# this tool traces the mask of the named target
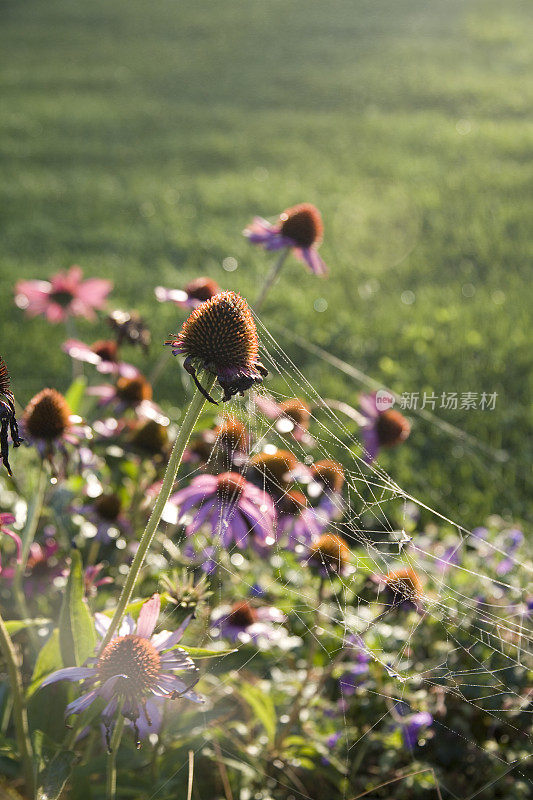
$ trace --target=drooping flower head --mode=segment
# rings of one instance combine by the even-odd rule
[[[113,340],[99,340],[90,345],[75,339],[69,339],[63,343],[62,349],[73,359],[94,365],[99,372],[105,374],[118,374],[126,378],[134,378],[138,373],[137,368],[125,362],[119,361],[118,352],[118,344]]]
[[[6,526],[8,526],[15,522],[15,518],[13,514],[1,512],[0,515],[0,533],[5,535],[13,540],[16,546],[17,564],[21,562],[22,545],[20,537]],[[0,556],[0,574],[2,571],[2,562]]]
[[[277,250],[287,248],[291,248],[295,256],[304,262],[315,275],[326,276],[328,271],[324,262],[316,250],[322,241],[323,225],[320,213],[316,207],[308,203],[303,203],[287,209],[281,213],[277,222],[273,224],[260,217],[255,217],[251,225],[245,229],[244,234],[252,244],[262,245],[267,250]]]
[[[11,388],[9,374],[5,363],[0,356],[0,459],[3,463],[9,475],[13,475],[11,469],[9,462],[9,441],[8,436],[10,435],[14,447],[19,447],[23,440],[19,435],[18,426],[15,414],[15,400]]]
[[[278,608],[269,606],[255,607],[245,600],[235,602],[232,606],[223,606],[215,610],[211,616],[212,634],[215,638],[221,636],[233,642],[244,644],[252,643],[262,649],[271,646],[279,646],[283,649],[287,649],[295,644],[294,637],[289,637],[287,630],[279,624],[286,620],[286,616]]]
[[[396,446],[407,439],[410,433],[410,423],[397,409],[389,408],[380,411],[376,404],[376,394],[361,396],[360,401],[361,411],[367,422],[362,431],[363,440],[366,452],[366,460],[369,462],[373,461],[381,447],[388,448]]]
[[[84,681],[85,693],[66,707],[65,716],[81,713],[100,697],[107,703],[101,715],[106,728],[109,743],[112,722],[120,706],[120,713],[134,724],[138,747],[139,741],[138,720],[151,728],[152,722],[147,704],[151,700],[161,700],[182,697],[198,703],[204,700],[191,689],[198,680],[196,666],[183,649],[176,647],[190,620],[190,615],[175,632],[163,631],[157,634],[153,633],[160,612],[160,597],[156,594],[142,606],[137,623],[127,614],[118,632],[97,657],[89,659],[84,666],[63,668],[53,673],[40,684],[44,687],[61,680]],[[110,618],[98,612],[95,616],[97,633],[103,639],[110,624]],[[194,673],[195,677],[187,683],[181,678],[174,675],[174,671]]]
[[[175,289],[168,289],[159,285],[155,289],[156,298],[161,302],[173,302],[178,306],[183,308],[194,309],[221,292],[221,290],[216,281],[207,277],[198,277],[186,285],[183,290]]]
[[[290,435],[298,441],[306,445],[313,445],[314,441],[307,432],[311,416],[311,410],[306,401],[299,398],[291,398],[279,403],[270,395],[255,393],[253,399],[255,406],[263,415],[270,419],[276,420],[275,427],[278,433],[282,435]]]
[[[244,453],[248,452],[250,441],[250,436],[244,424],[234,416],[228,416],[221,424],[216,427],[214,433],[216,437],[217,446],[230,453],[237,451]]]
[[[108,317],[108,323],[115,334],[118,347],[125,343],[136,346],[140,346],[147,353],[151,340],[151,334],[149,328],[145,322],[136,311],[127,312],[118,309],[111,312]]]
[[[185,530],[188,535],[192,535],[203,526],[210,528],[212,535],[220,538],[223,546],[227,548],[234,542],[239,549],[246,548],[250,538],[255,548],[262,552],[275,541],[274,532],[275,510],[272,500],[266,493],[249,482],[237,472],[226,472],[217,476],[209,475],[201,475],[193,479],[189,486],[179,491],[170,498],[170,502],[175,504],[182,515],[194,508],[198,508],[191,522],[187,524]]]
[[[336,534],[326,533],[310,545],[307,557],[307,563],[323,574],[330,575],[334,574],[341,575],[348,574],[351,570],[351,552],[344,539]]]
[[[29,443],[34,444],[41,456],[52,463],[54,454],[58,451],[66,460],[67,454],[66,443],[77,445],[86,433],[85,429],[80,425],[81,419],[72,413],[64,396],[54,389],[45,388],[31,399],[24,412],[22,420],[23,431]]]
[[[292,472],[298,467],[298,461],[295,455],[287,450],[277,450],[272,453],[266,451],[254,455],[250,461],[252,472],[265,489],[276,497],[284,493],[293,482]]]
[[[224,393],[222,398],[223,402],[230,400],[235,394],[242,394],[256,383],[261,383],[268,372],[258,359],[259,349],[256,327],[249,308],[245,300],[234,292],[223,292],[203,303],[194,311],[185,322],[179,334],[167,340],[165,344],[171,346],[174,355],[185,355],[184,367],[190,373],[198,388],[210,402],[217,404],[215,400],[208,394],[198,381],[197,371],[205,371],[215,376]]]
[[[50,281],[37,280],[19,281],[15,288],[15,302],[18,307],[26,311],[29,316],[45,315],[49,322],[56,323],[62,322],[70,316],[82,316],[90,320],[95,318],[94,310],[102,308],[108,295],[112,288],[112,283],[108,280],[96,278],[83,280],[83,271],[79,266],[75,265],[65,272],[60,272],[53,276]]]

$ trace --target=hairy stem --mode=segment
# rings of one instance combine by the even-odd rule
[[[121,741],[124,725],[124,718],[121,712],[121,703],[116,713],[118,714],[110,743],[107,757],[106,778],[106,796],[107,800],[115,800],[116,792],[116,757]]]
[[[33,754],[21,676],[18,668],[15,650],[2,616],[0,614],[0,650],[5,660],[13,699],[13,716],[18,746],[21,756],[27,792],[30,798],[35,797],[35,774]]]
[[[196,390],[175,441],[160,491],[157,498],[152,512],[140,541],[138,548],[127,576],[114,614],[100,649],[100,654],[112,637],[119,624],[132,595],[138,577],[160,521],[165,506],[171,493],[184,451],[199,416],[205,403],[205,399],[199,390]],[[208,375],[205,381],[205,389],[209,392],[215,381],[215,376]]]
[[[280,254],[277,260],[268,274],[257,298],[252,309],[256,312],[259,312],[269,292],[279,275],[289,252],[289,248],[285,248]]]

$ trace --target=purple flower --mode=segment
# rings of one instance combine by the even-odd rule
[[[45,315],[50,323],[57,323],[65,321],[69,316],[82,316],[92,321],[95,317],[94,309],[102,309],[107,296],[112,288],[112,283],[104,279],[94,278],[83,280],[83,271],[79,266],[75,265],[65,272],[60,272],[51,277],[51,281],[35,280],[24,280],[17,283],[15,289],[15,302],[18,307],[26,311],[29,316]]]
[[[317,539],[323,531],[326,525],[326,521],[321,519],[315,510],[307,506],[307,501],[304,494],[296,490],[288,490],[281,498],[278,504],[278,519],[277,524],[278,538],[283,535],[287,535],[288,545],[293,550],[297,544],[308,545],[313,539]]]
[[[152,728],[153,724],[148,704],[149,700],[183,697],[198,703],[204,700],[191,689],[198,680],[195,673],[194,679],[189,683],[174,675],[174,671],[197,672],[195,665],[183,649],[176,647],[191,619],[190,615],[175,632],[163,631],[157,634],[153,633],[160,611],[160,596],[156,594],[142,606],[136,627],[133,619],[128,614],[124,619],[119,631],[96,657],[88,659],[84,666],[63,668],[53,673],[41,683],[42,688],[60,680],[83,681],[85,692],[65,708],[65,717],[81,713],[99,698],[103,698],[106,703],[101,716],[106,727],[108,743],[113,718],[118,711],[133,723],[138,741],[140,733],[138,721]],[[95,619],[97,633],[103,638],[110,624],[110,619],[106,615],[97,613]]]
[[[422,712],[410,713],[404,704],[400,704],[397,708],[400,716],[397,724],[400,726],[404,745],[408,750],[413,750],[417,745],[420,731],[432,725],[433,723],[433,716],[428,712]]]
[[[339,688],[343,696],[350,696],[354,694],[356,689],[363,681],[363,677],[369,672],[369,667],[370,657],[361,638],[356,635],[350,635],[345,642],[345,647],[355,649],[354,659],[354,663],[350,664],[345,673],[343,673],[339,679]]]
[[[72,414],[67,402],[63,395],[54,389],[45,388],[31,399],[24,412],[21,424],[26,441],[35,446],[42,458],[48,460],[55,470],[54,458],[57,453],[62,457],[63,463],[61,471],[65,473],[68,457],[67,443],[76,447],[79,456],[81,440],[92,436],[88,427],[83,425],[80,417]]]
[[[459,550],[460,544],[449,546],[440,557],[436,559],[436,567],[443,572],[446,572],[450,567],[459,564]]]
[[[287,630],[278,624],[286,620],[285,615],[278,609],[274,607],[253,607],[248,601],[238,601],[231,606],[224,606],[217,609],[211,615],[212,634],[214,637],[221,636],[235,642],[244,644],[253,643],[261,649],[274,645],[284,649],[288,649],[301,641],[296,637],[290,637]]]
[[[15,400],[14,395],[11,389],[9,373],[5,363],[0,356],[0,462],[3,463],[9,475],[13,475],[11,469],[9,462],[9,441],[8,434],[10,434],[12,443],[14,447],[19,447],[23,440],[19,435],[18,426],[15,413]]]
[[[233,541],[239,549],[246,549],[250,536],[255,547],[261,552],[275,541],[274,531],[275,509],[271,498],[262,490],[256,487],[236,472],[226,472],[217,476],[203,475],[196,477],[189,486],[179,491],[170,498],[170,502],[177,506],[182,515],[197,507],[196,513],[185,529],[188,535],[194,534],[204,525],[210,527],[213,536],[219,536],[223,546],[227,549]]]
[[[320,213],[313,205],[305,203],[287,209],[281,213],[277,222],[273,224],[260,217],[255,217],[252,222],[243,232],[250,242],[261,246],[270,251],[288,248],[292,250],[295,257],[304,262],[313,273],[323,277],[327,275],[328,270],[317,249],[321,242],[323,231],[323,225]]]
[[[406,440],[410,433],[410,425],[407,419],[397,410],[390,408],[383,410],[378,409],[376,401],[376,393],[368,395],[361,395],[360,400],[361,412],[368,422],[362,429],[362,436],[365,449],[365,460],[370,464],[376,457],[381,447],[388,448],[395,446]]]
[[[270,395],[254,393],[253,398],[254,405],[264,416],[275,421],[275,430],[282,435],[290,435],[297,441],[307,446],[315,445],[315,441],[308,432],[311,416],[311,410],[307,403],[299,398],[292,398],[280,403],[276,402]]]
[[[20,563],[21,560],[22,546],[20,537],[6,526],[15,522],[15,516],[9,513],[0,513],[0,532],[13,540],[16,546],[17,558],[17,563]],[[0,558],[0,572],[2,572],[2,568],[1,557]]]
[[[204,302],[222,291],[215,281],[207,277],[199,277],[186,285],[183,290],[175,289],[170,289],[160,286],[155,287],[155,293],[156,297],[159,302],[171,302],[180,307],[190,309],[195,309]]]
[[[131,534],[132,530],[131,524],[122,509],[122,502],[119,495],[113,491],[109,493],[103,493],[94,499],[92,502],[77,509],[83,516],[97,528],[96,539],[102,543],[107,544],[117,537],[116,530],[125,535]],[[115,536],[111,535],[115,530]]]
[[[123,376],[119,377],[115,385],[106,384],[89,388],[86,394],[99,397],[99,406],[112,406],[116,414],[120,414],[129,409],[133,409],[141,416],[156,420],[162,415],[158,406],[152,402],[153,391],[150,382],[138,371],[135,376],[130,378]]]
[[[76,360],[94,365],[99,372],[103,374],[117,374],[129,378],[135,378],[139,373],[137,368],[127,363],[118,361],[118,346],[116,342],[112,340],[101,340],[89,345],[79,340],[73,339],[69,339],[63,343],[62,348],[70,357]]]

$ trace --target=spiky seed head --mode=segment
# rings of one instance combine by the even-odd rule
[[[156,687],[160,670],[161,662],[159,653],[149,640],[136,634],[132,634],[114,639],[105,647],[98,660],[97,667],[98,677],[102,683],[118,674],[123,674],[127,677],[122,679],[121,690],[128,696],[138,699],[142,699]]]
[[[221,291],[216,281],[207,277],[199,277],[188,283],[184,288],[184,290],[189,297],[202,302],[206,301]]]
[[[392,447],[404,441],[410,435],[410,424],[406,418],[396,409],[389,409],[380,413],[376,422],[376,428],[379,444],[383,447]]]
[[[308,248],[321,242],[323,231],[323,225],[320,213],[313,204],[303,203],[287,209],[281,214],[279,220],[281,224],[280,232],[284,236],[292,240],[299,247]]]
[[[330,490],[339,492],[343,487],[345,480],[344,471],[342,465],[338,462],[329,459],[325,459],[320,461],[315,462],[311,468],[312,476],[317,483],[322,483],[324,487]]]
[[[220,474],[217,478],[217,484],[216,491],[218,496],[223,502],[228,503],[237,502],[243,492],[246,481],[239,473],[233,472],[227,472]]]
[[[303,429],[308,429],[311,415],[311,410],[307,403],[303,400],[299,398],[294,398],[281,402],[280,404],[283,414]]]
[[[31,399],[24,412],[23,421],[24,426],[32,438],[51,441],[63,435],[71,425],[70,421],[71,411],[63,395],[54,389],[45,388]]]
[[[328,533],[324,533],[310,548],[310,555],[309,559],[314,565],[325,569],[329,572],[339,573],[350,563],[351,553],[344,539],[334,534]]]
[[[217,438],[217,444],[221,447],[232,452],[236,450],[243,451],[247,451],[249,443],[249,436],[246,428],[243,423],[234,416],[230,416],[223,421],[214,431]]]
[[[239,627],[245,628],[257,621],[257,611],[246,601],[239,601],[234,603],[228,616],[227,621]]]
[[[146,400],[151,400],[153,395],[152,387],[144,376],[140,375],[133,378],[127,378],[123,376],[118,379],[116,386],[116,392],[118,397],[129,405],[136,405]]]
[[[295,490],[286,491],[281,498],[279,504],[280,513],[293,516],[298,516],[307,506],[307,500],[305,496],[301,491]]]
[[[117,362],[118,346],[114,340],[97,340],[91,346],[91,350],[103,360],[109,362]]]
[[[266,488],[270,491],[278,492],[283,491],[293,482],[289,474],[298,466],[298,461],[295,455],[287,450],[279,450],[274,453],[269,453],[263,452],[253,456],[250,463],[254,470],[264,479]]]
[[[420,598],[423,590],[423,586],[420,578],[414,569],[410,567],[404,567],[390,572],[384,578],[385,584],[394,596],[393,602],[397,602],[403,599],[412,601]]]

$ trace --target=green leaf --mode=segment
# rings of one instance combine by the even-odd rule
[[[84,597],[84,580],[82,563],[79,551],[71,550],[71,568],[60,613],[59,624],[59,641],[62,659],[65,666],[80,666],[93,652],[96,641],[96,635],[92,618]]]
[[[84,376],[80,376],[73,381],[65,394],[65,398],[70,409],[73,414],[80,414],[80,410],[84,395],[87,382],[87,380]]]
[[[20,631],[28,627],[33,626],[41,626],[46,625],[50,623],[50,619],[41,618],[36,619],[10,620],[5,622],[8,632],[11,636],[16,634]]]
[[[59,643],[59,631],[55,629],[39,653],[35,665],[30,686],[28,687],[27,694],[28,698],[32,696],[46,677],[56,670],[62,668],[63,664]]]
[[[40,785],[37,794],[37,800],[57,800],[62,792],[64,786],[70,775],[75,757],[75,753],[71,751],[64,751],[56,754],[43,771],[40,776]]]
[[[262,724],[271,742],[274,741],[276,730],[276,711],[272,700],[270,696],[264,692],[257,686],[245,683],[238,690],[243,699],[247,702],[254,712],[257,718]]]
[[[212,650],[194,647],[190,647],[180,644],[175,649],[181,649],[187,652],[187,654],[196,659],[209,658],[222,657],[237,652],[238,648],[234,648],[229,650]]]

